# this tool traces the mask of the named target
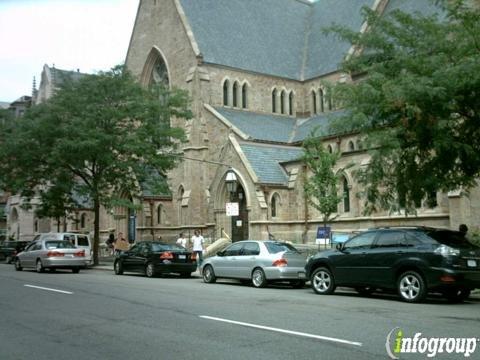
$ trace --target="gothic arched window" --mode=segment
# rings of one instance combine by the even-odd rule
[[[233,107],[238,107],[238,88],[239,86],[237,82],[236,81],[233,85]]]
[[[343,177],[343,196],[344,212],[350,212],[350,191],[348,182],[346,178],[347,177]]]
[[[290,92],[289,97],[289,115],[293,115],[294,100],[294,96],[293,92],[294,91]]]
[[[227,80],[225,80],[223,86],[223,104],[224,106],[228,106],[229,102],[229,81]]]
[[[271,216],[272,218],[276,218],[277,217],[279,213],[280,197],[276,192],[272,197],[271,200]]]
[[[280,104],[281,108],[280,112],[281,114],[285,114],[286,100],[286,92],[284,91],[281,92],[280,100]]]
[[[317,97],[315,91],[312,90],[312,114],[317,114]]]
[[[161,204],[159,204],[157,208],[157,224],[161,224],[162,222],[162,209],[163,209]]]
[[[244,84],[242,87],[242,108],[246,109],[247,107],[247,84]]]
[[[320,112],[324,113],[324,105],[325,101],[324,96],[325,98],[323,89],[319,89],[319,96],[320,108]]]
[[[151,80],[150,84],[162,85],[166,87],[169,87],[169,80],[168,71],[164,60],[159,56],[158,57],[153,67],[152,72]]]
[[[277,91],[275,88],[272,92],[272,112],[275,113],[277,112],[276,102],[277,96]]]

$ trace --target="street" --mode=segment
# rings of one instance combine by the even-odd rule
[[[198,275],[186,280],[173,275],[151,279],[138,275],[115,276],[112,271],[89,269],[76,274],[66,271],[39,274],[32,271],[15,272],[13,265],[0,264],[0,360],[36,359],[234,359],[388,359],[385,345],[388,334],[398,326],[409,336],[419,332],[426,337],[446,337],[465,338],[478,337],[480,300],[478,295],[463,304],[449,304],[441,299],[428,299],[425,304],[408,304],[391,295],[375,295],[370,298],[358,296],[355,292],[341,289],[331,296],[315,296],[310,288],[296,289],[281,285],[258,289],[231,281],[220,281],[215,284],[204,284]],[[450,359],[465,358],[462,354],[438,354],[438,358]],[[400,358],[428,358],[424,355],[402,354]],[[480,348],[469,358],[480,359]]]

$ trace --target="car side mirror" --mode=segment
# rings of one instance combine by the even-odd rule
[[[337,243],[336,245],[336,249],[341,252],[343,252],[344,248],[344,244],[342,243]]]
[[[225,252],[223,251],[219,251],[218,253],[217,251],[217,256],[220,256],[221,257],[225,255]]]

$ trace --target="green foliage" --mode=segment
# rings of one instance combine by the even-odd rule
[[[23,118],[3,126],[0,144],[0,155],[4,161],[0,162],[0,185],[29,199],[36,195],[41,196],[42,204],[38,214],[45,216],[62,216],[71,209],[79,206],[78,199],[89,199],[97,213],[100,205],[108,207],[120,199],[132,197],[140,192],[140,184],[151,177],[152,172],[156,172],[158,181],[164,186],[163,177],[166,171],[174,167],[178,160],[177,147],[184,139],[183,129],[170,127],[170,118],[190,119],[191,115],[187,94],[179,90],[170,91],[160,87],[145,88],[136,82],[130,74],[121,67],[115,67],[112,71],[84,77],[78,81],[65,83],[50,100],[30,109]]]
[[[325,225],[328,221],[332,220],[331,215],[337,212],[338,205],[343,199],[342,195],[339,195],[338,185],[339,181],[339,175],[334,172],[335,165],[340,156],[340,153],[328,153],[324,148],[322,142],[318,139],[318,135],[314,132],[304,141],[303,146],[304,152],[303,161],[310,173],[305,182],[304,189],[309,203],[323,215],[323,221]]]
[[[366,146],[370,149],[371,163],[359,172],[359,181],[363,185],[367,211],[374,211],[379,207],[392,210],[405,209],[410,210],[423,199],[438,190],[447,191],[460,187],[471,188],[480,172],[480,55],[480,9],[466,6],[466,0],[451,1],[437,1],[440,16],[426,16],[395,11],[385,16],[380,16],[372,10],[364,9],[364,16],[369,25],[368,31],[362,34],[339,27],[329,29],[343,39],[349,41],[358,52],[343,63],[342,70],[351,74],[356,81],[352,83],[340,84],[335,87],[335,96],[349,112],[337,126],[336,131],[360,131],[364,136]]]

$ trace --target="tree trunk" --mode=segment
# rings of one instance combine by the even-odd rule
[[[100,203],[98,197],[94,197],[94,229],[93,250],[93,259],[94,265],[98,265],[99,263],[99,236],[100,222],[99,224],[100,216]]]

